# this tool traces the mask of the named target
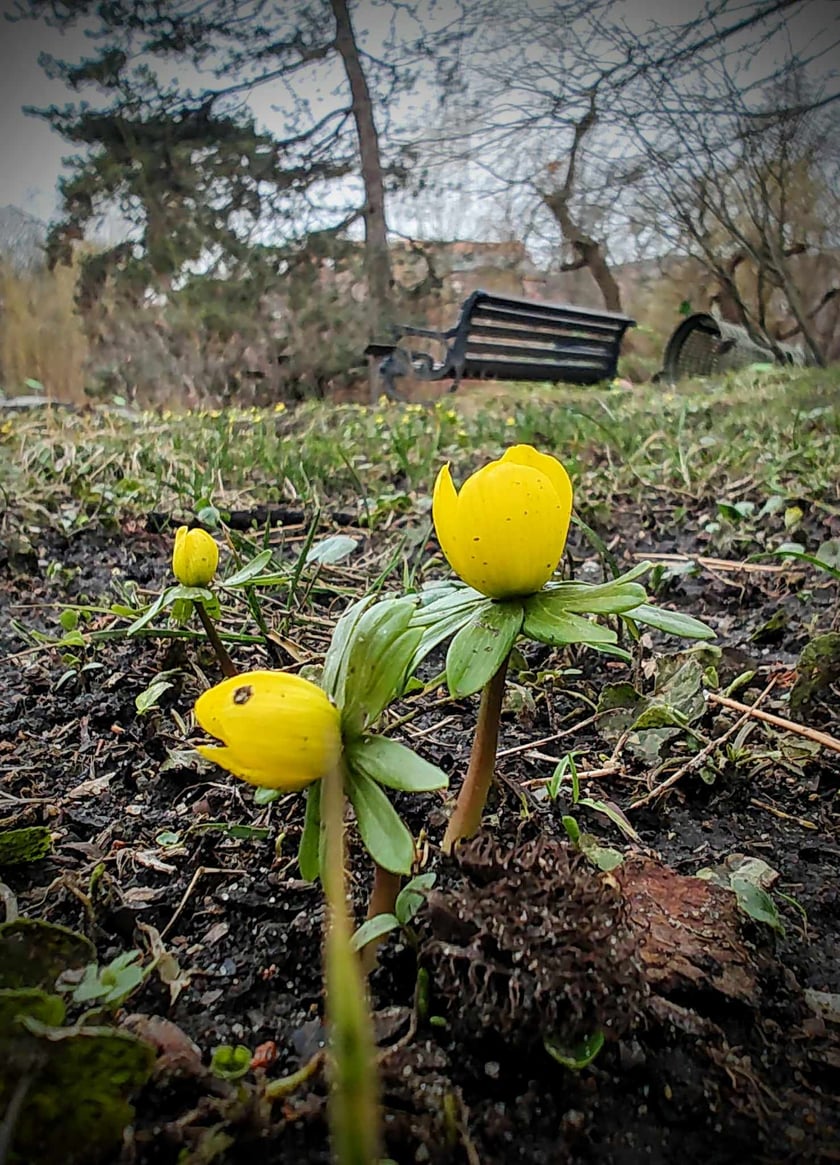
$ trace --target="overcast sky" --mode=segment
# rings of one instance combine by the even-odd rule
[[[39,53],[46,52],[63,59],[76,60],[91,53],[91,42],[78,27],[63,34],[39,21],[6,22],[5,14],[13,9],[10,0],[0,0],[0,9],[5,17],[0,24],[0,206],[11,203],[47,221],[57,212],[56,184],[61,170],[61,159],[71,148],[43,120],[23,115],[22,106],[62,104],[71,97],[60,82],[49,81],[38,64]],[[809,0],[789,30],[796,48],[816,37],[832,44],[840,28],[840,0]],[[677,22],[697,15],[697,0],[616,0],[616,9],[642,33],[650,21]],[[358,33],[373,46],[393,11],[390,5],[363,0],[353,8]],[[260,92],[252,104],[259,120],[270,128],[279,128],[277,115],[271,113],[271,100],[277,101],[277,93]],[[435,21],[447,16],[445,0],[435,6]],[[743,0],[732,0],[733,13],[744,10]],[[423,93],[415,94],[415,102],[422,101]]]

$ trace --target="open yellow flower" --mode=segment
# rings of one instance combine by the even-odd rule
[[[325,776],[339,762],[342,746],[339,712],[322,689],[302,677],[277,671],[256,670],[224,680],[201,695],[195,705],[196,718],[204,730],[223,742],[221,746],[196,746],[200,754],[253,785],[292,791],[296,791]]]
[[[197,587],[206,586],[212,580],[217,568],[219,559],[219,549],[213,537],[202,529],[189,529],[184,525],[176,530],[172,559],[173,574],[183,586]]]
[[[447,464],[439,471],[433,494],[433,517],[437,536],[446,559],[463,581],[488,597],[502,599],[531,595],[541,589],[556,569],[565,546],[571,516],[573,493],[569,476],[560,461],[525,444],[510,447],[500,459],[489,463],[469,477],[457,493]]]

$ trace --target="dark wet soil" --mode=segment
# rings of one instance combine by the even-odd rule
[[[526,648],[511,677],[487,832],[455,860],[441,858],[444,800],[433,794],[399,803],[438,882],[409,933],[386,943],[370,983],[381,1045],[387,1155],[394,1161],[509,1165],[840,1161],[840,917],[837,791],[840,754],[752,718],[662,796],[632,811],[629,807],[737,721],[740,713],[712,704],[658,747],[626,739],[618,750],[593,713],[605,685],[629,682],[650,692],[662,657],[686,646],[660,636],[643,636],[632,667],[577,649]],[[127,580],[153,592],[168,581],[169,536],[128,522],[123,528],[9,538],[0,559],[0,826],[48,825],[54,841],[50,857],[0,871],[22,915],[68,925],[93,939],[101,965],[160,936],[183,974],[175,989],[154,976],[115,1019],[156,1040],[161,1051],[156,1077],[136,1099],[136,1123],[108,1161],[152,1164],[328,1161],[323,1078],[318,1072],[273,1107],[260,1100],[262,1083],[298,1070],[321,1042],[321,893],[299,879],[295,857],[304,803],[293,795],[260,809],[250,789],[200,763],[183,724],[199,691],[220,676],[208,649],[177,639],[122,637],[59,650],[34,644],[28,633],[61,634],[59,616],[70,604],[85,606],[84,631],[117,629],[109,605],[124,600]],[[717,692],[750,671],[734,698],[751,705],[774,680],[760,708],[840,737],[837,689],[828,685],[794,713],[788,703],[798,655],[811,638],[838,626],[838,587],[812,571],[748,569],[740,563],[761,545],[710,543],[702,513],[678,512],[672,499],[652,499],[643,511],[627,502],[599,532],[625,568],[622,552],[703,555],[724,561],[661,579],[658,601],[707,619],[718,632]],[[475,701],[436,705],[429,696],[399,705],[396,714],[416,713],[396,733],[452,774],[454,785],[465,768]],[[286,667],[322,655],[331,619],[342,609],[341,572],[323,573],[332,586],[303,588],[303,609],[281,629],[279,659]],[[748,917],[730,891],[692,876],[734,854],[763,859],[777,876],[770,890],[783,931]],[[573,746],[587,796],[610,801],[627,814],[640,839],[632,843],[603,815],[570,803],[567,783],[553,802],[538,783]],[[568,847],[561,817],[571,812],[599,842],[624,852],[625,863],[605,875]],[[221,1044],[259,1048],[255,1070],[234,1085],[209,1076],[210,1055]],[[567,1054],[598,1029],[606,1044],[589,1067],[570,1071],[545,1048]],[[356,586],[381,570],[377,536],[353,530],[363,541],[363,564],[342,583]],[[153,710],[138,716],[135,700],[162,671],[170,684]],[[571,552],[579,578],[596,578],[599,562],[579,536]],[[352,852],[356,914],[363,916],[368,874],[363,853]],[[231,647],[240,667],[274,665],[262,647]],[[813,540],[837,536],[836,519],[816,517]]]

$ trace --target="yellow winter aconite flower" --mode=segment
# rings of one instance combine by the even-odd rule
[[[200,754],[251,784],[288,791],[296,791],[325,776],[339,762],[342,746],[339,712],[322,689],[300,676],[274,671],[256,670],[224,680],[201,695],[195,705],[196,718],[203,729],[221,741],[221,746],[196,746]]]
[[[433,494],[433,517],[437,536],[446,559],[463,581],[488,597],[502,599],[531,595],[541,589],[556,569],[565,546],[571,514],[573,494],[570,478],[560,461],[525,444],[510,447],[500,459],[489,463],[469,477],[457,493],[447,464],[439,471]]]
[[[182,585],[193,587],[206,586],[212,579],[218,566],[219,552],[216,542],[206,531],[199,529],[190,530],[185,526],[180,526],[176,532],[172,560],[172,568],[175,576]]]

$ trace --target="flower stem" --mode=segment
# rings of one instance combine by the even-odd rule
[[[237,675],[237,670],[220,639],[216,627],[201,601],[196,601],[194,605],[201,621],[205,632],[214,650],[224,676],[229,678]]]
[[[445,853],[450,853],[458,841],[472,836],[480,827],[483,812],[494,774],[500,718],[509,656],[483,689],[468,769],[445,833],[442,846]]]
[[[378,863],[374,863],[374,878],[366,918],[369,919],[381,914],[394,914],[396,901],[401,886],[401,876],[383,868]],[[377,951],[385,936],[369,941],[361,950],[362,970],[368,975],[376,965]]]
[[[327,1014],[330,1031],[330,1066],[331,1084],[329,1108],[333,1158],[338,1165],[375,1165],[380,1156],[380,1115],[378,1109],[378,1084],[372,1022],[360,961],[351,947],[352,924],[347,905],[344,835],[344,804],[343,770],[339,765],[323,779],[321,793],[322,822],[325,832],[325,848],[322,875],[328,909],[328,923],[324,950]]]

